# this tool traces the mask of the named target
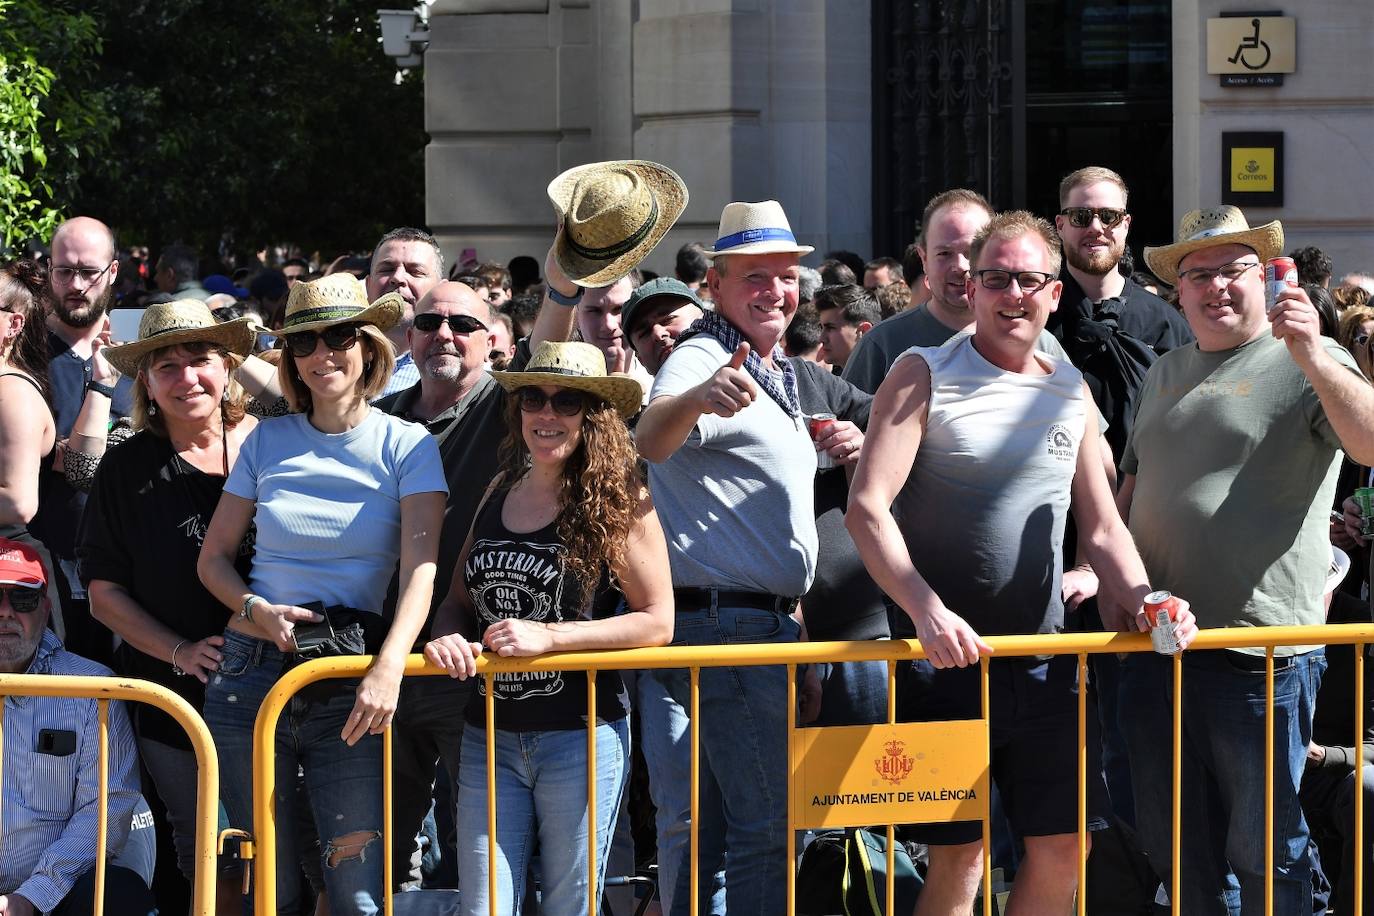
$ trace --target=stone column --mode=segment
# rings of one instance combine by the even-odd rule
[[[546,183],[566,167],[601,159],[642,158],[663,162],[682,174],[692,196],[678,226],[647,260],[645,267],[669,274],[677,247],[688,241],[713,242],[720,210],[727,201],[775,198],[783,202],[798,236],[820,251],[843,246],[868,257],[871,253],[871,150],[869,0],[789,0],[785,5],[753,0],[638,0],[609,0],[436,0],[430,12],[430,46],[426,55],[427,219],[451,261],[473,247],[481,259],[505,262],[518,253],[541,258],[552,238],[553,212],[545,194]]]

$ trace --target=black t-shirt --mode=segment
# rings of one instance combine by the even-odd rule
[[[473,529],[474,542],[464,569],[465,582],[476,612],[479,640],[491,623],[510,618],[550,623],[586,619],[591,603],[575,579],[565,573],[562,562],[563,547],[553,523],[533,533],[513,533],[502,523],[501,512],[509,490],[495,489],[479,515]],[[587,683],[584,671],[543,671],[495,675],[496,727],[510,731],[565,730],[586,728]],[[618,671],[602,671],[597,674],[597,716],[606,722],[621,719],[628,713],[628,699]],[[486,681],[480,678],[477,691],[466,710],[469,723],[481,726],[485,721]]]
[[[41,539],[55,557],[74,558],[77,530],[87,498],[86,494],[72,489],[67,483],[63,474],[52,470],[50,462],[45,462],[40,477],[40,496],[38,512],[30,524],[30,530]],[[82,359],[60,338],[50,332],[47,339],[50,357],[48,368],[49,396],[59,440],[68,437],[85,398],[85,384],[92,379],[92,359]],[[111,419],[130,415],[132,409],[132,379],[123,375],[116,384],[111,409]]]
[[[203,537],[222,493],[225,477],[203,473],[178,457],[169,441],[145,430],[109,450],[98,467],[76,545],[82,583],[103,579],[123,587],[146,612],[191,642],[222,633],[231,613],[203,587],[195,569]],[[175,676],[166,661],[146,655],[126,643],[120,649],[119,668],[126,675],[148,679],[171,688],[199,710],[204,706],[204,686],[193,676]],[[161,712],[145,704],[133,704],[139,734],[184,748],[191,747],[181,728]],[[246,579],[252,562],[252,528],[234,565]]]
[[[818,470],[814,483],[815,513],[819,548],[814,581],[801,603],[809,641],[875,639],[890,635],[882,592],[871,578],[843,521],[850,489],[844,468]],[[873,395],[808,361],[792,358],[803,414],[830,413],[866,429]]]

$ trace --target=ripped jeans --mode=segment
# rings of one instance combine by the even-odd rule
[[[320,839],[323,877],[332,914],[367,916],[381,911],[383,881],[381,736],[366,735],[350,748],[339,737],[355,702],[356,680],[330,680],[308,687],[289,702],[276,728],[276,871],[277,913],[298,915],[306,906],[299,877],[301,853],[295,842],[297,809],[293,793],[282,790],[296,784],[298,768],[303,768],[313,816]],[[204,717],[218,749],[221,771],[221,796],[232,825],[254,832],[252,813],[252,747],[255,718],[263,700],[280,675],[287,658],[274,644],[225,630],[222,663],[207,685]],[[251,912],[251,895],[245,913]]]

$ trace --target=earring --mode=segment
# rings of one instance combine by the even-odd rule
[[[158,412],[157,404],[153,401],[150,401],[148,407],[147,412],[149,416],[155,416]]]

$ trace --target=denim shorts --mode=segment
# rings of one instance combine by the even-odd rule
[[[991,772],[1013,831],[1020,836],[1044,836],[1073,833],[1078,829],[1077,780],[1077,656],[1057,656],[1047,659],[1033,657],[992,659],[989,666]],[[981,718],[980,667],[936,669],[929,661],[920,660],[899,668],[897,709],[899,721],[941,721]],[[1110,806],[1101,768],[1100,725],[1091,695],[1087,701],[1087,827],[1089,831],[1107,828]],[[907,831],[913,839],[932,845],[957,845],[979,841],[983,827],[979,821],[919,825]]]

